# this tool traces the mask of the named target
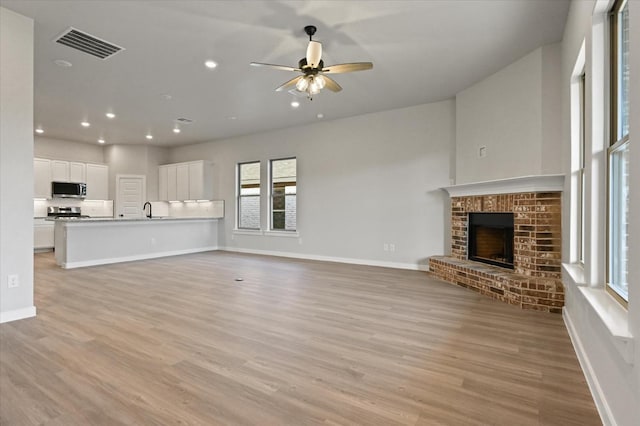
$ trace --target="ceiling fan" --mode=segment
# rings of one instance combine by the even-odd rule
[[[305,58],[300,59],[297,68],[287,66],[253,62],[249,65],[260,67],[267,67],[287,71],[301,72],[302,74],[291,79],[274,90],[279,91],[294,89],[300,92],[306,93],[308,98],[312,100],[313,95],[319,93],[321,89],[326,88],[334,92],[338,92],[343,89],[338,83],[327,75],[352,72],[372,69],[373,65],[371,62],[361,62],[338,64],[325,67],[322,58],[322,43],[312,40],[312,36],[316,33],[316,27],[311,25],[304,27],[304,31],[309,37],[309,44],[308,44]]]

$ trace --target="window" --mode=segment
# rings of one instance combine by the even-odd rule
[[[297,181],[296,177],[297,171],[297,167],[296,158],[270,160],[270,230],[292,231],[296,231],[296,224],[297,216],[296,211]]]
[[[577,261],[584,264],[585,244],[585,196],[586,192],[585,177],[585,157],[586,153],[585,140],[585,116],[586,108],[585,97],[586,77],[584,72],[580,75],[579,82],[579,139],[578,143],[579,147],[578,152],[578,174],[577,178],[578,188],[577,192],[578,196],[577,204],[578,212],[577,217],[578,221],[577,228]]]
[[[611,15],[611,121],[611,138],[608,152],[608,245],[607,290],[625,305],[628,300],[628,249],[629,165],[629,19],[627,0],[617,0],[614,4]]]
[[[260,162],[250,162],[248,163],[242,163],[238,164],[237,205],[237,229],[260,229]]]

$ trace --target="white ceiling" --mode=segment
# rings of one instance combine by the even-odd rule
[[[318,112],[327,120],[442,100],[452,96],[540,46],[561,40],[569,5],[568,0],[326,1],[53,1],[0,0],[2,6],[35,19],[35,126],[41,125],[48,137],[94,143],[102,136],[110,143],[153,144],[168,146],[205,141],[316,122]],[[373,61],[374,70],[334,76],[344,90],[336,94],[325,90],[311,101],[300,97],[301,106],[295,110],[289,105],[294,96],[286,92],[273,92],[277,86],[296,75],[290,72],[248,66],[251,61],[295,66],[304,55],[308,39],[302,27],[312,24],[319,29],[313,39],[323,42],[325,65],[348,62]],[[52,41],[71,26],[127,49],[104,61]],[[171,133],[175,119],[183,116],[195,120],[178,135]],[[209,58],[219,62],[215,70],[206,69],[202,63]],[[57,58],[72,62],[72,68],[61,68],[53,63]],[[113,121],[104,116],[108,109],[118,115]],[[81,120],[91,121],[89,129],[80,127]],[[148,131],[155,135],[152,142],[144,138]],[[171,94],[172,100],[164,100],[162,94]]]

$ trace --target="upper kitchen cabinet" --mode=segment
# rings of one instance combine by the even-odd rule
[[[69,162],[69,181],[77,183],[86,183],[86,164],[77,162]]]
[[[71,162],[60,160],[54,160],[38,158],[34,158],[34,198],[51,198],[51,181],[62,182],[87,183],[87,193],[86,198],[92,200],[108,200],[108,184],[109,174],[107,165],[99,164],[88,164],[80,162]]]
[[[51,180],[57,182],[63,182],[86,183],[86,164],[79,162],[71,162],[60,160],[51,160]]]
[[[70,173],[70,166],[68,161],[56,160],[51,160],[51,180],[55,182],[69,182]]]
[[[199,161],[171,164],[159,166],[159,196],[160,200],[169,201],[201,200],[209,200],[213,199],[213,164],[209,161]]]
[[[164,165],[159,167],[159,193],[158,198],[162,201],[177,201],[177,169],[176,165]]]
[[[176,194],[177,200],[181,200],[181,201],[190,199],[189,184],[190,180],[189,171],[189,164],[178,164],[176,168]]]
[[[108,194],[108,183],[109,175],[108,166],[99,164],[86,164],[86,175],[87,193],[86,198],[93,200],[105,200],[109,199]]]
[[[34,198],[49,198],[51,195],[51,160],[46,159],[34,158]]]

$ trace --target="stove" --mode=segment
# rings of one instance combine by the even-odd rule
[[[77,219],[88,218],[91,216],[83,215],[81,213],[81,207],[59,207],[53,206],[47,208],[47,216],[57,218],[68,218]]]

